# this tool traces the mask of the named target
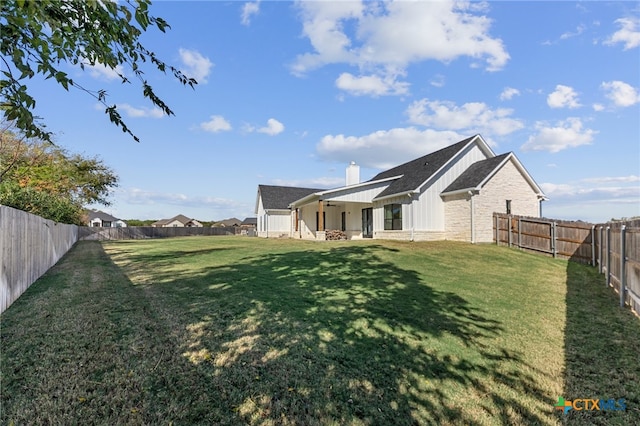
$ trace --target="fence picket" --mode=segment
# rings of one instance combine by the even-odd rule
[[[589,223],[565,221],[541,218],[523,217],[494,213],[496,244],[508,246],[592,265],[598,268],[599,273],[605,275],[605,286],[610,286],[619,293],[621,306],[629,305],[637,315],[640,311],[640,220],[593,225]],[[506,230],[509,238],[505,240],[499,236]],[[517,220],[517,227],[512,225],[512,220]],[[507,220],[507,227],[503,228],[504,221]],[[518,235],[511,235],[517,231]]]

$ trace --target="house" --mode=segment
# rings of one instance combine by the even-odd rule
[[[194,219],[191,219],[181,214],[169,219],[163,219],[155,222],[150,225],[153,227],[203,227],[203,225],[198,221]]]
[[[239,227],[242,223],[239,219],[235,218],[229,218],[231,219],[220,220],[222,221],[215,222],[214,226],[219,227]]]
[[[493,212],[498,212],[537,217],[541,215],[541,202],[546,199],[542,190],[513,153],[496,155],[479,134],[452,145],[382,172],[365,182],[359,182],[359,167],[353,162],[346,168],[346,186],[327,190],[259,185],[256,205],[258,236],[266,237],[283,236],[296,238],[325,240],[327,230],[340,230],[350,239],[372,238],[376,239],[423,240],[456,240],[474,242],[490,242],[493,238]]]
[[[293,237],[293,228],[292,221],[298,221],[292,215],[292,210],[289,204],[309,195],[323,190],[317,189],[279,186],[259,185],[256,202],[257,224],[257,234],[261,237]]]
[[[257,226],[257,218],[255,217],[247,217],[240,223],[241,228],[245,229],[254,228],[254,230]]]
[[[126,222],[120,219],[114,217],[104,212],[97,210],[86,210],[87,219],[88,227],[127,227]]]

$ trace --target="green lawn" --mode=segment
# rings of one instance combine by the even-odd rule
[[[346,425],[433,424],[640,424],[640,320],[627,310],[617,308],[617,294],[607,288],[594,268],[496,246],[446,242],[420,243],[381,241],[318,242],[234,237],[193,237],[159,240],[111,242],[80,242],[1,316],[0,424],[160,424]],[[553,408],[559,398],[626,399],[627,411],[559,412]]]

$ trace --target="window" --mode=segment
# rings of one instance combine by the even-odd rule
[[[384,206],[384,230],[402,230],[402,204],[389,204]]]
[[[506,200],[506,212],[507,214],[511,214],[511,200]]]
[[[346,212],[341,212],[341,231],[346,231]]]

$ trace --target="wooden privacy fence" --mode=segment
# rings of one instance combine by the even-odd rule
[[[506,245],[524,250],[597,266],[600,273],[605,274],[607,287],[612,287],[620,294],[620,306],[628,304],[636,313],[640,313],[640,220],[596,224],[517,216],[495,213],[493,219],[494,241],[499,245]]]
[[[52,266],[71,248],[78,238],[78,226],[62,224],[10,207],[0,205],[0,313],[4,312],[26,289]]]
[[[191,236],[210,236],[233,235],[241,235],[243,230],[239,227],[124,227],[116,228],[88,227],[79,227],[79,240],[116,240],[139,239],[164,238]]]

